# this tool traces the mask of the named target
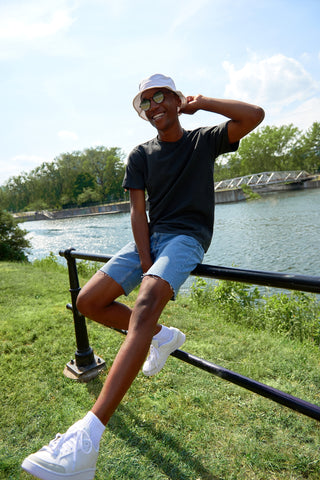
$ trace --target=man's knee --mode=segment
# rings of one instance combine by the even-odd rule
[[[164,307],[173,295],[173,290],[169,283],[157,276],[151,275],[147,275],[143,278],[137,299],[135,303],[135,308],[148,313],[149,314],[156,312],[161,312]]]
[[[93,301],[88,293],[89,292],[84,292],[80,291],[77,298],[76,305],[77,308],[79,312],[85,316],[90,318],[91,314],[92,314],[92,310],[94,306],[94,302]]]
[[[98,312],[107,307],[117,298],[124,293],[122,287],[110,277],[99,270],[92,278],[80,291],[78,295],[76,305],[78,310],[85,316],[90,318]]]

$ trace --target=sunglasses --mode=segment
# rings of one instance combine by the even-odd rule
[[[152,100],[157,104],[159,104],[163,102],[165,97],[164,93],[162,91],[158,91],[152,96]],[[151,105],[151,99],[143,99],[140,104],[140,106],[141,110],[146,111],[147,111],[150,109]]]

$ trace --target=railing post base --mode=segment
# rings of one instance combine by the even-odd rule
[[[91,364],[83,366],[77,366],[76,360],[71,360],[66,364],[63,374],[68,378],[82,382],[86,383],[98,376],[101,371],[104,370],[106,365],[104,360],[100,357],[94,354],[94,360]]]

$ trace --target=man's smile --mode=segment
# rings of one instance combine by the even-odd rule
[[[153,116],[152,118],[153,120],[157,120],[161,118],[166,114],[162,112],[163,113],[159,113]]]

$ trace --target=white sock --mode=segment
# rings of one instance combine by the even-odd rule
[[[171,340],[173,335],[172,331],[167,327],[163,325],[160,327],[162,327],[160,331],[153,337],[153,340],[157,340],[160,347],[163,343],[164,344]]]
[[[89,411],[84,418],[80,421],[83,426],[87,426],[89,429],[90,433],[90,437],[93,443],[95,449],[98,450],[101,437],[106,427],[104,425],[95,414],[91,411]]]

